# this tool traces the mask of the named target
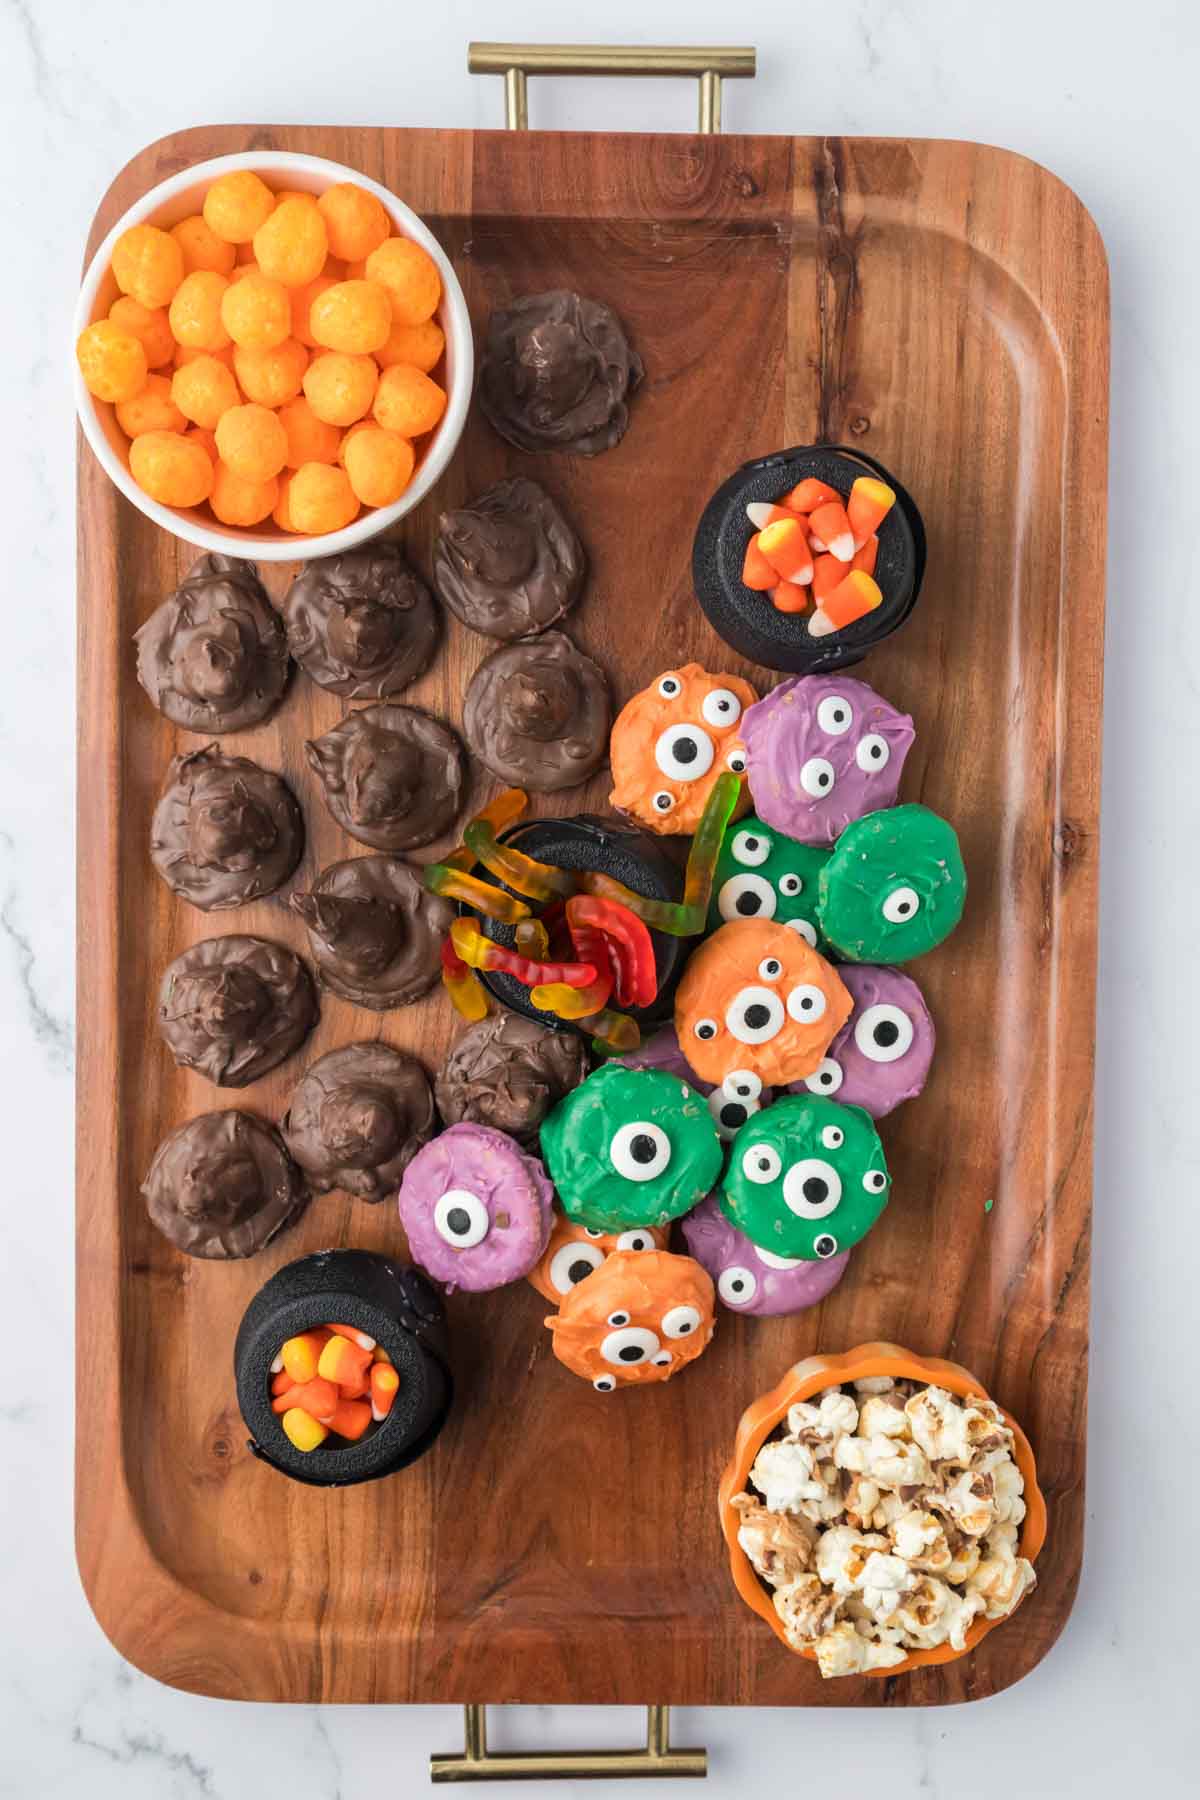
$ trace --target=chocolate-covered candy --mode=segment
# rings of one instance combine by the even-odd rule
[[[500,1131],[469,1123],[453,1124],[414,1158],[399,1189],[399,1211],[414,1261],[450,1290],[489,1291],[527,1275],[543,1254],[551,1232],[553,1190],[540,1162]]]
[[[967,879],[956,832],[947,821],[920,804],[909,804],[871,813],[851,823],[841,835],[819,878],[819,925],[832,948],[847,961],[902,964],[938,946],[958,925],[965,903]]]
[[[888,1203],[891,1182],[880,1140],[869,1115],[862,1109],[809,1095],[787,1095],[747,1122],[732,1143],[718,1198],[722,1212],[749,1240],[777,1256],[824,1262],[853,1247],[868,1233]]]
[[[160,875],[179,896],[205,911],[229,909],[273,892],[292,875],[304,848],[303,816],[290,789],[280,777],[248,759],[224,754],[214,743],[201,749],[175,758],[170,765],[151,826],[151,857]]]
[[[480,374],[479,401],[484,414],[502,437],[519,448],[531,451],[560,449],[592,455],[618,444],[628,425],[628,395],[643,378],[643,362],[630,346],[620,319],[607,305],[564,289],[523,297],[491,314]]]
[[[562,633],[550,631],[533,640],[510,644],[492,653],[475,672],[464,698],[463,730],[472,753],[501,780],[530,791],[549,792],[575,786],[589,779],[605,762],[612,713],[608,684],[601,669]]]
[[[447,1124],[470,1122],[502,1130],[520,1142],[535,1142],[540,1125],[553,1106],[584,1079],[588,1072],[588,1055],[583,1039],[573,1033],[557,1031],[507,1011],[494,1013],[470,1027],[448,1053],[434,1087],[439,1112]]]
[[[429,590],[408,565],[398,544],[376,541],[340,555],[311,562],[294,579],[283,603],[288,646],[297,661],[318,685],[353,700],[385,700],[399,693],[428,667],[437,645],[440,627],[437,610]]]
[[[863,1108],[876,1119],[885,1116],[901,1103],[919,1095],[925,1085],[935,1048],[935,1026],[917,984],[898,969],[846,962],[839,967],[839,976],[854,1001],[853,1011],[817,1068],[796,1088]]]
[[[291,896],[291,906],[305,922],[321,985],[362,1007],[379,1011],[407,1005],[428,991],[439,980],[441,947],[455,913],[451,903],[425,890],[418,870],[397,858],[381,855],[348,859],[325,868],[311,892]]]
[[[193,1119],[170,1134],[158,1147],[142,1188],[151,1221],[176,1247],[190,1255],[211,1260],[246,1258],[256,1253],[301,1213],[309,1198],[308,1189],[277,1132],[250,1114],[228,1109]]]
[[[158,1014],[159,1033],[179,1066],[194,1069],[216,1084],[229,1087],[245,1087],[285,1060],[310,1033],[318,1013],[312,982],[299,959],[283,947],[252,936],[230,935],[202,941],[180,954],[165,971],[160,990]]]
[[[328,1053],[312,1065],[294,1091],[282,1127],[287,1146],[317,1192],[337,1188],[369,1202],[378,1203],[396,1191],[404,1169],[437,1128],[432,1093],[424,1068],[412,1057],[381,1042],[359,1042]]]
[[[322,737],[305,744],[308,761],[322,784],[330,813],[352,836],[376,849],[394,851],[426,845],[450,829],[461,810],[466,776],[465,760],[460,742],[451,728],[421,710],[401,705],[378,704],[350,714]]]
[[[895,805],[905,760],[916,735],[912,720],[862,681],[837,674],[798,677],[784,682],[746,711],[742,724],[747,761],[747,780],[759,818],[776,830],[804,844],[830,845],[852,819]]]
[[[514,476],[496,483],[469,505],[441,515],[434,551],[434,579],[439,594],[449,609],[469,628],[494,638],[512,640],[532,636],[559,622],[576,602],[583,584],[587,562],[579,538],[550,495],[535,480]]]
[[[851,1257],[848,1250],[819,1261],[777,1255],[754,1244],[725,1217],[714,1194],[709,1196],[682,1221],[682,1235],[689,1251],[713,1279],[719,1299],[732,1310],[752,1316],[774,1316],[796,1313],[820,1302],[841,1281]]]
[[[194,562],[184,580],[136,632],[138,680],[156,707],[172,722],[192,731],[219,735],[245,729],[264,721],[276,709],[287,683],[289,660],[284,630],[252,563],[212,552]]]

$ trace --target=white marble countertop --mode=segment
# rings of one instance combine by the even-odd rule
[[[1076,189],[1097,219],[1111,257],[1113,314],[1112,466],[1088,1544],[1080,1597],[1061,1643],[1028,1681],[986,1704],[927,1713],[678,1713],[675,1740],[710,1746],[712,1800],[745,1792],[752,1778],[781,1790],[880,1789],[897,1796],[1056,1794],[1084,1780],[1100,1799],[1150,1784],[1163,1800],[1192,1791],[1200,1751],[1189,1517],[1200,1439],[1188,1419],[1200,1132],[1193,1036],[1200,1032],[1194,916],[1200,883],[1200,507],[1190,469],[1200,397],[1199,258],[1195,228],[1200,11],[1185,0],[1006,0],[852,0],[831,9],[767,0],[736,12],[711,0],[611,0],[573,31],[617,41],[755,42],[761,74],[725,90],[730,129],[947,136],[1013,147],[1044,163]],[[353,1799],[424,1791],[427,1753],[461,1741],[458,1709],[237,1707],[176,1694],[128,1668],[100,1635],[80,1592],[72,1553],[72,900],[74,557],[69,321],[87,223],[113,172],[148,139],[210,119],[485,126],[500,122],[500,85],[467,77],[464,46],[472,36],[551,40],[574,29],[560,0],[446,0],[425,9],[377,0],[209,0],[199,9],[153,0],[4,0],[0,7],[0,322],[0,486],[9,571],[4,599],[10,674],[0,715],[0,1069],[8,1144],[0,1401],[0,1795],[100,1800]],[[536,83],[530,111],[538,126],[691,128],[695,95],[685,83]],[[492,1714],[495,1743],[629,1742],[641,1725],[633,1712]]]

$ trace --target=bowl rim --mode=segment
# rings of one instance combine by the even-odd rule
[[[960,1396],[973,1392],[992,1399],[986,1387],[963,1366],[944,1359],[923,1356],[892,1343],[875,1340],[843,1353],[815,1354],[793,1365],[774,1388],[750,1403],[738,1423],[733,1454],[721,1476],[718,1491],[720,1526],[728,1547],[731,1573],[740,1598],[767,1622],[789,1653],[815,1663],[815,1651],[791,1645],[767,1590],[738,1541],[738,1514],[731,1504],[733,1496],[745,1490],[757,1451],[794,1404],[825,1388],[872,1376],[887,1375],[937,1384]],[[1033,1449],[1020,1425],[1006,1409],[995,1402],[1014,1437],[1014,1458],[1024,1479],[1026,1512],[1017,1553],[1034,1563],[1044,1545],[1047,1531],[1046,1503],[1038,1483]],[[893,1677],[918,1669],[953,1662],[971,1653],[994,1627],[1007,1621],[979,1619],[969,1629],[962,1651],[945,1644],[909,1653],[901,1663],[864,1672],[868,1678]]]
[[[423,501],[444,472],[460,441],[474,386],[474,336],[465,295],[444,249],[422,219],[390,190],[352,167],[306,153],[260,149],[195,162],[143,193],[112,226],[87,264],[76,303],[72,345],[93,319],[97,297],[118,238],[133,225],[148,222],[170,202],[194,186],[238,170],[287,172],[319,183],[314,192],[346,180],[376,195],[400,234],[420,244],[437,264],[443,285],[443,324],[454,356],[445,412],[408,489],[389,507],[370,509],[339,531],[316,536],[262,537],[251,530],[210,524],[189,510],[167,507],[143,493],[113,449],[101,425],[96,400],[87,389],[71,349],[76,412],[87,442],[110,480],[141,513],[171,535],[207,550],[267,562],[288,562],[338,554],[375,537],[399,521]]]

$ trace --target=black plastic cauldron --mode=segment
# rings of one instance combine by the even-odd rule
[[[326,1250],[282,1267],[252,1298],[239,1327],[233,1354],[238,1398],[253,1454],[291,1478],[319,1486],[349,1485],[394,1473],[416,1460],[431,1446],[447,1420],[453,1399],[446,1320],[441,1296],[419,1272],[378,1254],[357,1250]],[[389,1414],[356,1443],[343,1442],[332,1435],[312,1453],[297,1450],[284,1433],[280,1417],[271,1412],[271,1365],[286,1340],[306,1330],[332,1321],[355,1326],[373,1337],[389,1354],[401,1381]]]
[[[904,623],[918,599],[926,561],[925,532],[919,512],[910,496],[883,465],[851,447],[799,446],[746,463],[716,491],[701,516],[693,546],[693,583],[702,608],[716,632],[741,655],[768,668],[798,674],[818,674],[854,665]],[[829,637],[813,638],[808,629],[809,614],[787,614],[776,609],[766,594],[746,588],[741,578],[746,551],[755,529],[745,511],[749,502],[776,502],[802,479],[816,477],[847,496],[855,480],[866,473],[880,478],[896,491],[897,501],[881,525],[875,575],[883,600],[875,610]]]

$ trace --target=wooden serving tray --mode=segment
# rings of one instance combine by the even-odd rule
[[[208,918],[171,897],[147,859],[149,819],[169,758],[183,742],[138,690],[132,635],[194,555],[128,507],[84,448],[79,467],[80,711],[77,1552],[97,1618],[126,1657],[161,1680],[198,1693],[263,1700],[933,1705],[994,1694],[1032,1669],[1061,1632],[1078,1580],[1083,1535],[1098,805],[1106,476],[1108,301],[1104,252],[1089,214],[1055,178],[1020,157],[963,144],[906,141],[225,127],[189,131],[147,148],[116,179],[96,216],[92,247],[135,196],[190,161],[254,147],[305,151],[345,162],[386,184],[429,220],[460,272],[477,325],[509,296],[564,284],[613,302],[648,368],[624,444],[595,461],[514,453],[475,415],[448,476],[403,532],[415,564],[427,573],[436,515],[507,472],[533,471],[564,501],[590,549],[592,579],[569,630],[607,667],[619,703],[663,669],[691,658],[771,683],[715,640],[689,588],[691,534],[707,495],[744,458],[815,439],[860,443],[895,468],[924,509],[930,570],[914,618],[862,671],[919,726],[902,788],[957,824],[972,883],[963,928],[918,968],[941,1040],[927,1092],[883,1124],[895,1199],[838,1290],[817,1310],[782,1320],[723,1316],[702,1367],[667,1386],[604,1400],[553,1361],[543,1303],[527,1284],[451,1303],[461,1404],[434,1453],[395,1479],[330,1493],[289,1484],[249,1455],[233,1392],[232,1336],[251,1293],[283,1262],[330,1244],[397,1249],[395,1209],[322,1197],[293,1231],[250,1263],[200,1264],[174,1251],[148,1222],[138,1188],[159,1138],[190,1115],[233,1103],[277,1120],[303,1067],[336,1044],[380,1034],[436,1065],[457,1027],[444,996],[379,1018],[328,997],[309,1049],[253,1088],[229,1094],[173,1067],[152,1022],[165,963],[196,938],[249,929],[306,949],[284,897]],[[972,1658],[896,1681],[823,1683],[736,1598],[717,1523],[716,1487],[742,1409],[802,1356],[882,1338],[965,1363],[1026,1426],[1051,1514],[1038,1591]],[[274,721],[225,744],[285,773],[306,811],[310,843],[298,880],[357,849],[331,821],[303,760],[303,740],[333,725],[344,704],[300,676]],[[491,645],[450,622],[443,654],[410,697],[457,722],[465,682]],[[552,808],[604,807],[601,779]],[[278,597],[291,569],[264,571]]]

